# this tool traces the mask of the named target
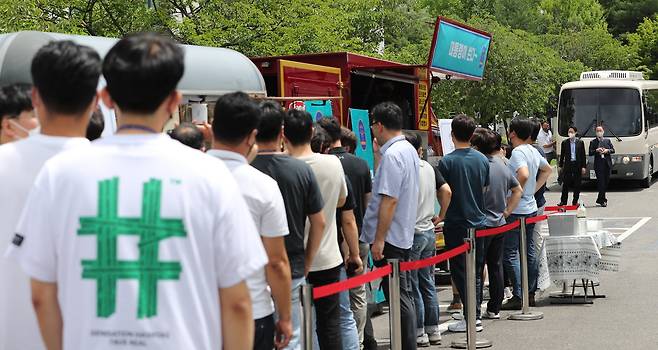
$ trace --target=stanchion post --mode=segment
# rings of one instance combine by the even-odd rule
[[[300,290],[303,311],[302,316],[302,345],[304,350],[313,350],[313,307],[312,309],[313,301],[313,289],[312,285],[306,284],[301,287]]]
[[[477,298],[476,271],[477,267],[476,258],[476,231],[473,227],[468,230],[468,237],[464,241],[470,244],[470,248],[466,254],[465,258],[466,286],[466,319],[467,324],[466,331],[466,340],[454,341],[451,345],[452,347],[473,350],[480,348],[487,348],[492,346],[492,342],[485,339],[477,339],[476,321],[476,312]]]
[[[392,272],[389,278],[389,312],[390,334],[390,350],[402,350],[401,318],[400,297],[400,267],[398,259],[391,259],[387,261],[391,264]]]
[[[521,216],[520,221],[520,234],[519,240],[520,244],[519,248],[520,258],[522,297],[522,309],[521,313],[516,313],[509,316],[509,320],[521,320],[525,321],[530,320],[538,320],[543,318],[543,313],[529,310],[529,280],[528,276],[527,247],[527,241],[526,218]]]

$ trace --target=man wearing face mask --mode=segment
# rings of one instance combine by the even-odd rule
[[[584,142],[576,137],[577,129],[574,125],[568,129],[568,134],[569,138],[561,142],[561,152],[559,160],[559,165],[562,170],[563,185],[561,199],[559,205],[562,206],[567,204],[568,198],[568,192],[571,187],[574,191],[572,204],[577,206],[581,189],[581,181],[586,172],[586,158]]]
[[[31,130],[37,130],[39,124],[33,109],[30,93],[31,86],[27,84],[14,84],[3,87],[0,91],[0,145],[28,137]]]
[[[23,236],[15,233],[20,214],[37,175],[45,162],[59,152],[89,145],[89,141],[85,138],[88,121],[97,104],[96,90],[101,70],[100,56],[93,49],[68,41],[49,43],[37,52],[31,64],[31,72],[34,83],[31,100],[41,123],[41,132],[25,139],[0,146],[0,216],[0,252],[4,252],[9,244],[22,245]],[[0,301],[0,349],[44,349],[32,304],[29,278],[13,260],[0,259]],[[22,117],[8,120],[19,125]],[[22,137],[27,137],[28,133],[24,129]],[[7,124],[3,120],[3,132]],[[31,106],[23,109],[31,111]]]
[[[596,203],[603,207],[607,206],[606,192],[610,179],[612,168],[612,163],[611,154],[616,153],[612,143],[609,139],[604,137],[604,130],[603,126],[598,126],[596,129],[596,138],[590,142],[589,149],[589,155],[594,157],[594,167],[597,179],[598,197]]]

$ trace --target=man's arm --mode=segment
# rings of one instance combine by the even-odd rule
[[[253,347],[254,324],[252,316],[252,305],[248,289],[246,283],[243,281],[231,287],[219,289],[221,320],[221,327],[223,343],[223,348],[228,349],[251,350]]]
[[[395,198],[382,194],[378,215],[378,224],[377,224],[375,240],[372,246],[371,250],[374,260],[378,261],[384,258],[383,254],[384,244],[386,238],[394,215],[398,200]]]
[[[450,186],[446,183],[439,188],[437,192],[437,197],[440,207],[440,211],[438,216],[434,223],[436,225],[444,220],[446,215],[447,210],[451,201],[452,193]]]
[[[613,144],[611,140],[608,140],[609,148],[607,149],[607,153],[609,154],[613,154],[615,153],[615,149]]]
[[[61,312],[57,297],[57,284],[39,281],[31,278],[32,301],[37,317],[42,338],[47,349],[50,350],[58,350],[62,349],[62,336],[63,324]]]
[[[511,195],[508,199],[506,208],[503,213],[505,218],[509,217],[514,210],[517,206],[520,201],[521,197],[523,193],[523,189],[519,184],[511,189]]]
[[[539,173],[537,177],[537,181],[535,189],[533,193],[535,193],[541,189],[541,187],[545,185],[552,171],[552,168],[548,165],[544,165],[539,169]],[[521,184],[521,181],[519,177],[519,181]],[[525,184],[525,181],[522,183]]]
[[[310,227],[309,234],[305,251],[305,275],[307,275],[309,271],[312,264],[314,258],[318,250],[324,234],[324,230],[326,223],[324,215],[322,211],[317,212],[308,216],[310,223]]]
[[[589,153],[588,151],[589,156],[595,156],[597,152],[597,148],[599,141],[598,143],[597,139],[595,139],[591,141],[589,145]]]
[[[579,141],[581,142],[581,147],[576,151],[580,153],[581,165],[582,170],[583,168],[583,175],[585,174],[587,163],[587,158],[585,150],[584,142],[583,141]]]
[[[272,293],[278,316],[277,327],[277,336],[275,340],[278,349],[286,346],[291,339],[293,331],[291,317],[291,275],[288,257],[285,246],[285,240],[282,235],[281,237],[262,237],[263,244],[268,256],[268,263],[266,266],[266,277]]]
[[[564,161],[566,154],[565,142],[563,141],[561,144],[561,148],[559,160],[559,167],[562,168],[563,168],[564,164]]]
[[[346,263],[352,262],[358,266],[356,271],[354,272],[358,274],[362,272],[363,268],[363,263],[360,257],[358,234],[358,230],[353,210],[345,210],[341,212],[341,220],[342,232],[349,251]]]
[[[519,168],[518,168],[516,172],[516,177],[521,187],[524,188],[526,183],[529,178],[529,171],[527,166],[523,166]]]

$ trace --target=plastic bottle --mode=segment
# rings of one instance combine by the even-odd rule
[[[578,228],[578,234],[581,235],[585,235],[588,233],[587,224],[587,211],[585,206],[583,202],[580,202],[577,211],[576,216],[577,214]]]

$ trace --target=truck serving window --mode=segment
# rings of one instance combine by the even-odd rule
[[[595,128],[597,124],[603,123],[606,128],[618,136],[638,136],[642,130],[642,107],[639,90],[629,88],[580,88],[563,90],[560,97],[558,121],[558,131],[560,135],[567,136],[568,128],[573,125],[577,126],[580,136],[593,137],[595,133]]]

